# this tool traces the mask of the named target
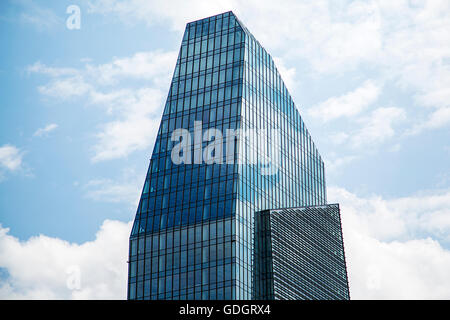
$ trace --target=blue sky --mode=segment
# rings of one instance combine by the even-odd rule
[[[127,239],[145,174],[184,27],[187,22],[230,10],[237,15],[273,57],[325,162],[329,202],[341,202],[343,224],[352,298],[450,298],[450,170],[450,6],[447,1],[314,1],[286,1],[282,7],[271,1],[170,1],[34,1],[3,1],[0,5],[0,98],[0,298],[125,298]],[[67,29],[68,5],[78,5],[81,12],[80,30]],[[80,270],[81,286],[75,290],[66,284],[74,265]]]

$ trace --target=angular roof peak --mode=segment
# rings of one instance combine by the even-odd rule
[[[206,22],[208,21],[215,20],[222,17],[233,16],[236,20],[236,15],[231,11],[227,11],[218,14],[192,21],[187,23],[187,25],[189,25]]]
[[[234,13],[232,10],[228,11],[211,16],[204,18],[196,20],[190,22],[186,24],[186,29],[204,24],[208,24],[209,22],[217,20],[223,18],[232,17],[228,23],[231,26],[236,25],[234,26],[239,26],[243,31],[245,33],[251,38],[255,40],[261,47],[263,47],[259,42],[247,28],[237,17]]]

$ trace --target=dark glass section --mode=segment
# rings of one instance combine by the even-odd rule
[[[254,289],[254,298],[266,300],[303,300],[307,299],[334,300],[349,300],[349,292],[339,208],[338,204],[264,211],[256,213],[255,240]]]

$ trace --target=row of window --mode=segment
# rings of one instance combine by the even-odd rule
[[[161,299],[170,299],[175,300],[179,299],[184,300],[196,299],[215,300],[232,299],[232,292],[235,286],[231,280],[228,280],[205,285],[197,284],[194,279],[198,279],[202,277],[200,276],[181,274],[180,277],[176,276],[162,277],[158,279],[147,280],[129,284],[128,298],[132,300],[152,297],[152,300]],[[205,277],[209,273],[205,272]]]
[[[208,37],[204,37],[190,40],[183,43],[180,50],[180,59],[184,59],[190,57],[194,57],[217,52],[221,49],[233,47],[239,47],[243,40],[243,33],[237,27],[236,29],[232,29],[227,32],[223,32],[209,35]]]
[[[239,122],[236,120],[240,120],[241,110],[239,100],[238,98],[233,98],[230,100],[226,100],[215,103],[202,106],[195,106],[194,108],[184,109],[180,111],[176,111],[177,105],[176,101],[172,107],[172,101],[167,102],[161,122],[159,133],[168,134],[172,134],[173,130],[180,128],[194,128],[194,121],[198,121],[205,122],[206,127],[209,122],[215,122],[219,125],[227,123],[235,123],[235,127],[239,127]],[[207,117],[209,121],[202,121]],[[171,108],[175,108],[173,112],[172,112]]]
[[[243,56],[243,49],[240,45],[235,47],[230,47],[227,51],[223,51],[219,53],[201,56],[193,59],[179,60],[176,66],[174,74],[175,77],[189,77],[192,73],[192,77],[195,77],[199,72],[202,76],[202,71],[207,70],[205,74],[210,74],[214,72],[213,68],[217,68],[220,66],[222,69],[227,68],[231,68],[233,63],[235,66],[239,66]],[[175,82],[179,79],[174,79]]]
[[[173,80],[169,93],[170,99],[176,99],[177,95],[196,92],[198,90],[206,89],[210,87],[217,90],[217,87],[233,83],[238,81],[242,77],[241,73],[242,67],[238,62],[227,66],[222,66],[219,68],[212,69],[202,74],[196,74],[177,80]]]
[[[194,95],[182,97],[168,101],[167,109],[165,109],[164,114],[172,114],[198,108],[205,109],[211,104],[212,105],[222,102],[226,105],[231,105],[232,101],[235,101],[241,94],[241,87],[238,83],[234,85],[208,91]],[[230,115],[225,113],[231,108],[218,106],[218,111],[214,120],[219,121],[228,118]],[[237,113],[231,115],[235,117]],[[197,120],[202,120],[202,118]]]
[[[221,265],[225,261],[231,259],[233,243],[230,241],[227,242],[195,248],[187,250],[167,252],[163,255],[155,256],[145,256],[145,260],[130,261],[129,267],[130,269],[130,277],[145,275],[156,274],[159,272],[168,271],[183,268],[193,266],[197,269],[204,268],[214,264],[215,265]]]
[[[148,197],[145,195],[149,192],[156,192],[156,194],[163,194],[162,190],[175,187],[176,184],[181,189],[183,185],[196,185],[201,186],[207,183],[215,183],[219,181],[231,180],[236,176],[238,164],[222,165],[214,164],[208,165],[204,164],[193,164],[188,166],[180,165],[175,165],[169,168],[164,168],[165,161],[170,156],[163,157],[162,155],[161,158],[156,158],[152,159],[149,172],[147,178],[143,191],[143,197]],[[154,163],[160,163],[164,166],[159,167]],[[214,181],[208,181],[212,179]]]
[[[158,215],[148,215],[141,214],[141,219],[137,217],[133,226],[132,232],[132,236],[139,233],[150,232],[154,232],[171,228],[188,225],[204,221],[205,222],[218,219],[230,217],[234,215],[233,204],[233,200],[229,200],[225,201],[221,201],[212,203],[202,203],[202,205],[183,210],[177,209],[176,212],[174,207],[163,211]]]
[[[171,197],[163,191],[169,189],[173,194],[178,188],[178,191],[182,191],[182,189],[197,188],[196,192],[198,195],[197,199],[204,200],[221,196],[219,195],[231,194],[233,191],[233,173],[235,172],[236,168],[230,165],[224,165],[227,171],[228,175],[218,176],[212,176],[212,170],[200,170],[196,169],[174,172],[168,172],[164,175],[151,175],[144,185],[144,194],[148,193],[153,194],[151,197],[155,198],[154,194],[158,191],[158,196],[156,200],[156,205],[153,201],[156,199],[150,199],[150,204],[143,203],[143,212],[148,208],[158,207],[159,203],[168,203],[170,200],[182,202],[183,198],[189,199],[189,193],[183,195],[179,194],[180,198],[178,199]],[[213,165],[204,165],[208,168]],[[197,181],[205,183],[199,183],[197,186]],[[195,197],[192,193],[191,198]],[[204,174],[197,175],[200,172]],[[218,169],[216,173],[220,173]],[[211,179],[215,179],[212,181],[208,181]]]
[[[210,239],[220,238],[233,235],[235,226],[232,219],[226,219],[224,220],[219,220],[214,222],[199,224],[195,226],[186,227],[168,232],[163,232],[149,236],[137,238],[130,241],[130,256],[132,256],[153,250],[160,250],[194,243],[197,241],[212,240]]]

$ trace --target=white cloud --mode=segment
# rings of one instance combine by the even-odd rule
[[[368,116],[358,120],[361,124],[361,128],[355,133],[350,135],[351,142],[354,147],[369,146],[377,143],[381,143],[387,139],[393,137],[395,134],[394,126],[405,119],[406,116],[404,110],[396,107],[377,108]]]
[[[359,159],[359,157],[355,155],[351,155],[339,157],[334,154],[332,157],[328,158],[328,157],[324,159],[327,174],[331,174],[338,173],[340,168],[354,162],[355,160]]]
[[[406,113],[403,109],[394,107],[381,107],[372,111],[370,114],[353,119],[352,127],[358,125],[358,128],[347,132],[339,132],[331,134],[330,140],[335,144],[341,145],[345,144],[352,149],[367,148],[371,150],[375,146],[385,142],[396,135],[396,127],[406,119]],[[396,143],[392,150],[399,149],[400,145]]]
[[[335,72],[344,69],[353,69],[363,62],[378,56],[382,47],[381,26],[380,17],[372,3],[356,3],[348,4],[341,2],[337,3],[333,1],[316,1],[312,2],[300,1],[286,1],[282,7],[275,2],[265,1],[249,1],[239,5],[237,12],[242,14],[242,19],[262,43],[273,50],[284,51],[285,55],[292,58],[307,58],[314,70],[321,73]],[[268,28],[267,21],[277,21]]]
[[[146,1],[132,0],[127,2],[115,0],[91,0],[89,4],[89,13],[116,14],[122,19],[129,22],[142,21],[151,25],[156,24],[169,23],[174,30],[180,31],[184,30],[186,22],[192,21],[230,10],[234,11],[263,44],[274,49],[282,49],[288,55],[300,55],[309,58],[316,69],[323,71],[336,70],[344,65],[355,65],[366,56],[376,56],[382,44],[380,31],[381,23],[375,3],[359,3],[348,6],[322,0],[311,2],[293,1],[285,1],[282,6],[272,1],[251,1],[241,2],[232,0],[217,2],[199,0],[187,2],[183,1]],[[267,21],[272,22],[268,28]]]
[[[22,241],[9,234],[9,229],[0,226],[0,267],[6,269],[8,276],[0,278],[0,299],[126,299],[128,239],[131,228],[131,222],[125,223],[118,221],[105,220],[96,235],[95,240],[77,244],[67,242],[58,238],[54,238],[41,235]],[[79,275],[79,287],[73,285],[77,283],[77,275]]]
[[[215,2],[204,0],[193,0],[188,2],[184,1],[173,1],[155,0],[151,1],[133,0],[127,2],[114,0],[97,0],[92,1],[88,1],[88,13],[97,13],[111,15],[117,15],[121,19],[127,23],[144,22],[149,25],[164,23],[168,23],[173,30],[181,31],[185,29],[186,21],[192,21],[224,12],[229,10],[232,6],[233,1],[227,1]]]
[[[359,87],[352,91],[338,97],[332,97],[316,106],[309,109],[308,112],[312,117],[320,118],[324,121],[328,121],[342,117],[352,117],[360,113],[377,99],[380,93],[380,87],[375,84],[372,80],[367,80]]]
[[[418,134],[427,129],[435,129],[443,127],[450,123],[450,107],[443,107],[436,110],[429,114],[428,119],[424,120],[423,122],[416,125],[410,129],[405,133],[408,135],[413,135]]]
[[[450,252],[446,250],[436,241],[429,238],[402,242],[394,241],[388,243],[350,231],[344,227],[347,234],[345,239],[348,264],[349,280],[352,299],[450,299],[450,276],[448,272],[450,265]]]
[[[49,67],[39,62],[27,68],[30,73],[37,73],[49,76],[51,80],[47,83],[38,87],[39,92],[44,95],[67,100],[85,96],[87,105],[99,106],[105,109],[110,120],[98,125],[98,131],[94,134],[93,155],[91,159],[95,162],[124,157],[137,150],[142,150],[149,147],[154,141],[163,107],[163,100],[166,96],[177,55],[174,51],[165,52],[159,50],[152,52],[139,52],[129,57],[119,58],[114,58],[110,63],[94,65],[89,62],[82,69]],[[125,79],[134,79],[139,83],[130,85]]]
[[[158,50],[159,51],[147,52],[139,52],[130,57],[120,58],[116,58],[110,63],[95,66],[89,65],[86,67],[90,77],[95,78],[100,84],[112,84],[117,82],[117,80],[125,77],[138,79],[153,80],[158,87],[168,87],[168,81],[175,66],[177,55],[176,51],[165,52]]]
[[[443,190],[425,194],[387,200],[378,196],[360,197],[341,188],[331,187],[328,193],[329,202],[340,202],[351,295],[353,299],[448,299],[450,295],[450,251],[440,243],[450,243],[447,238],[450,230],[450,190]],[[0,228],[0,267],[7,271],[7,276],[2,278],[0,285],[0,297],[12,299],[124,299],[126,294],[128,236],[132,223],[106,220],[97,233],[95,240],[80,244],[76,244],[42,235],[21,241],[9,234],[8,229]],[[74,270],[80,270],[80,289],[70,289],[67,285],[74,273],[70,274]],[[425,231],[428,235],[422,236]]]
[[[50,67],[43,64],[39,61],[34,63],[34,64],[27,67],[26,70],[29,73],[36,73],[45,74],[53,77],[68,76],[74,76],[78,75],[78,70],[74,68],[64,68]]]
[[[384,199],[379,196],[373,196],[362,198],[341,188],[332,187],[327,190],[329,203],[340,202],[345,246],[351,293],[353,299],[450,299],[450,251],[442,246],[450,243],[448,236],[450,229],[450,190],[444,190],[431,193],[389,200]]]
[[[89,5],[90,13],[115,14],[127,22],[145,22],[149,24],[169,24],[174,30],[183,31],[186,22],[229,10],[233,10],[265,47],[285,61],[306,61],[314,77],[335,74],[341,75],[362,67],[358,72],[369,70],[372,77],[376,80],[388,80],[394,85],[387,89],[406,90],[406,95],[412,96],[419,105],[440,108],[448,107],[450,82],[450,3],[445,0],[433,0],[417,2],[403,1],[343,1],[339,2],[326,0],[308,1],[286,0],[282,6],[273,1],[254,0],[241,2],[231,0],[218,2],[204,1],[146,1],[90,0]],[[410,117],[416,121],[417,132],[447,126],[450,122],[445,120],[435,121],[434,118],[443,113],[448,114],[445,110],[431,110],[428,117],[422,118]],[[338,113],[358,112],[358,106],[349,105],[349,111],[331,110]],[[293,65],[286,65],[286,70],[293,70]],[[336,101],[328,101],[329,106]],[[296,88],[289,88],[294,92]]]
[[[362,60],[367,60],[367,56],[374,57],[378,54],[382,45],[381,32],[381,20],[375,3],[346,5],[322,0],[311,2],[288,0],[282,6],[272,1],[252,1],[240,2],[231,0],[218,2],[202,1],[191,1],[187,3],[183,1],[139,1],[95,0],[89,1],[91,13],[115,14],[127,21],[143,21],[149,24],[169,23],[174,30],[180,31],[184,30],[186,22],[202,18],[232,9],[263,44],[273,49],[280,49],[285,52],[286,56],[302,56],[310,60],[316,69],[325,72],[346,66],[356,65]],[[273,22],[267,27],[267,21]]]
[[[338,132],[336,133],[335,133],[330,136],[330,140],[335,144],[341,144],[345,142],[349,137],[349,134],[348,134],[344,132]]]
[[[135,204],[138,197],[136,190],[140,190],[133,184],[126,184],[118,183],[110,179],[93,179],[88,182],[85,186],[89,190],[86,195],[87,197],[97,201],[114,202],[112,203],[123,202],[127,202]]]
[[[149,24],[169,24],[174,30],[183,31],[186,22],[228,10],[233,10],[265,46],[277,55],[277,65],[292,93],[297,92],[296,69],[285,61],[306,61],[316,77],[348,72],[360,66],[376,70],[368,80],[352,91],[340,96],[330,98],[308,111],[311,116],[327,121],[344,117],[364,116],[358,122],[369,127],[352,133],[351,145],[355,147],[382,142],[394,135],[393,124],[405,117],[413,127],[405,132],[416,134],[424,130],[440,128],[450,123],[448,108],[450,80],[450,69],[448,65],[450,50],[448,35],[450,10],[446,1],[432,1],[411,5],[405,1],[394,4],[376,1],[341,3],[323,0],[313,2],[289,1],[282,6],[270,1],[249,1],[245,2],[229,1],[214,3],[199,0],[187,3],[182,1],[138,1],[94,0],[88,2],[89,13],[116,15],[128,22],[144,21]],[[39,87],[39,91],[45,95],[69,99],[86,95],[89,103],[106,106],[108,111],[115,119],[99,126],[92,161],[101,161],[126,156],[136,150],[144,149],[152,143],[144,137],[150,133],[149,126],[154,126],[157,120],[148,116],[144,119],[124,111],[114,112],[113,106],[126,109],[125,105],[112,104],[113,99],[138,101],[140,97],[135,87],[133,92],[120,86],[122,79],[142,79],[152,81],[152,87],[161,90],[160,95],[165,96],[177,53],[157,51],[140,52],[128,57],[113,58],[110,63],[95,65],[88,62],[82,70],[48,67],[39,62],[29,68],[30,72],[38,72],[52,76],[52,81]],[[425,117],[406,117],[406,112],[416,112],[412,107],[392,115],[385,124],[369,117],[381,116],[384,108],[367,115],[368,107],[383,95],[380,83],[385,83],[387,93],[392,90],[392,84],[408,91],[418,105],[429,106]],[[266,21],[276,21],[268,29]],[[129,98],[122,98],[125,92],[129,93]],[[128,139],[132,134],[136,139]]]
[[[92,159],[94,162],[124,157],[136,150],[141,150],[147,148],[154,142],[159,124],[163,103],[163,95],[161,90],[148,88],[135,91],[131,91],[127,94],[119,98],[114,103],[118,103],[125,108],[119,111],[120,115],[119,119],[105,124],[101,126],[101,131],[96,134],[97,142],[94,147],[95,154]]]
[[[34,136],[41,137],[48,134],[50,132],[58,128],[58,125],[53,123],[51,124],[49,124],[43,128],[39,128],[33,135]]]
[[[330,187],[328,190],[329,196],[327,200],[341,202],[343,206],[347,206],[349,210],[354,215],[358,230],[362,231],[368,235],[384,241],[399,239],[408,239],[412,236],[416,236],[422,234],[431,234],[442,239],[446,239],[450,231],[450,190],[443,190],[388,200],[376,195],[362,198],[342,188]]]
[[[20,13],[18,17],[20,22],[23,23],[32,25],[39,31],[51,29],[59,25],[64,27],[64,19],[58,16],[55,12],[50,9],[42,7],[41,5],[37,5],[31,0],[16,0],[13,4],[17,4],[21,7]]]
[[[100,178],[91,180],[83,187],[86,191],[86,197],[96,201],[110,202],[114,203],[123,202],[130,204],[134,209],[138,205],[140,194],[136,191],[141,189],[143,183],[141,174],[137,174],[134,169],[127,169],[123,171],[122,177],[118,182],[111,179]]]
[[[15,171],[21,168],[22,164],[23,151],[12,145],[6,144],[0,147],[0,168],[2,168],[6,169],[10,171]]]
[[[65,99],[69,99],[75,97],[81,96],[89,92],[92,88],[89,84],[85,82],[81,76],[77,75],[78,76],[69,77],[61,79],[56,79],[45,85],[37,87],[41,94],[53,97]]]

